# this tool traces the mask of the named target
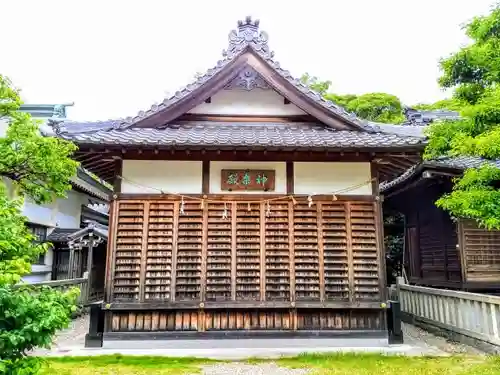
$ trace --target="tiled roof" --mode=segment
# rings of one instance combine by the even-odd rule
[[[422,162],[422,163],[415,165],[408,169],[398,177],[390,181],[380,183],[380,191],[383,192],[406,181],[420,172],[427,167],[437,167],[455,169],[461,171],[470,168],[476,168],[486,163],[493,165],[500,168],[500,160],[493,161],[474,156],[462,156],[454,157],[444,156],[439,158]]]
[[[49,242],[68,242],[76,239],[83,236],[88,233],[93,232],[105,239],[109,238],[108,237],[108,227],[94,222],[88,224],[85,228],[56,228],[48,235],[47,240]]]
[[[67,112],[66,107],[70,107],[73,106],[73,103],[59,104],[21,104],[19,110],[19,111],[29,113],[33,118],[38,119],[44,119],[57,118],[62,119],[67,117]]]
[[[75,229],[76,228],[56,228],[48,235],[47,240],[49,242],[67,242],[69,238],[70,235],[80,230],[79,228]]]
[[[311,89],[310,87],[291,75],[290,72],[282,68],[279,62],[274,60],[274,52],[269,49],[268,42],[269,37],[266,32],[259,30],[259,20],[252,21],[251,17],[246,17],[245,21],[238,21],[238,26],[236,30],[232,30],[229,34],[229,44],[227,50],[223,51],[223,59],[218,61],[216,66],[210,69],[204,74],[199,76],[194,82],[189,84],[177,92],[172,96],[163,100],[160,104],[151,106],[147,111],[141,111],[134,117],[130,117],[122,121],[120,127],[129,127],[135,123],[155,114],[188,96],[194,91],[210,80],[220,72],[229,64],[248,49],[252,49],[256,53],[273,68],[275,72],[292,84],[300,91],[308,97],[316,102],[336,116],[340,117],[362,129],[371,130],[371,126],[363,120],[358,118],[354,113],[349,113],[342,107],[329,100],[327,100],[319,93]]]
[[[152,106],[148,110],[139,112],[135,117],[82,124],[68,121],[60,122],[55,121],[51,123],[57,134],[81,132],[93,132],[105,129],[123,129],[132,127],[136,124],[160,112],[165,110],[184,99],[191,96],[196,91],[213,79],[217,79],[217,75],[246,51],[250,49],[266,62],[277,74],[291,84],[306,97],[322,107],[335,117],[343,119],[347,123],[353,125],[355,129],[367,131],[378,131],[370,123],[359,118],[353,113],[348,112],[344,108],[325,98],[298,79],[293,77],[290,72],[282,68],[278,62],[274,60],[274,53],[269,49],[267,33],[259,30],[259,21],[253,21],[248,16],[245,21],[239,21],[237,30],[231,31],[229,35],[229,44],[227,50],[223,51],[223,58],[217,62],[216,66],[208,70],[205,74],[201,75],[194,81],[161,102]]]
[[[461,118],[459,113],[455,111],[451,111],[443,109],[435,110],[418,110],[408,107],[404,107],[404,113],[407,120],[403,125],[424,126],[424,127],[429,124],[436,120],[457,120]]]
[[[242,146],[261,147],[330,148],[375,148],[382,147],[415,146],[423,145],[424,141],[421,137],[403,136],[381,132],[365,132],[359,131],[337,130],[324,125],[311,123],[293,123],[289,124],[277,123],[258,124],[254,123],[232,123],[190,122],[186,123],[170,124],[161,129],[153,128],[138,128],[103,130],[94,132],[70,133],[61,133],[60,137],[83,144],[128,145],[161,146],[208,146],[229,147]]]
[[[70,179],[70,183],[75,187],[80,189],[94,197],[101,199],[105,201],[109,201],[112,190],[105,186],[103,182],[97,181],[83,168],[79,167],[77,171],[77,174]]]
[[[300,80],[295,78],[274,59],[274,53],[269,49],[267,33],[259,30],[259,21],[253,21],[248,17],[243,21],[239,21],[237,29],[230,32],[228,49],[223,52],[223,57],[216,66],[159,104],[128,118],[95,122],[55,121],[51,123],[57,135],[80,144],[171,146],[177,145],[194,146],[233,146],[322,147],[394,147],[424,144],[423,124],[427,124],[442,115],[446,117],[448,113],[442,114],[426,111],[424,117],[421,112],[406,107],[407,123],[400,125],[381,124],[363,120],[333,102],[326,99]],[[223,76],[227,78],[227,74],[241,55],[250,50],[272,69],[272,74],[283,82],[287,82],[309,102],[325,109],[325,113],[350,125],[353,130],[337,130],[325,127],[298,125],[293,124],[286,128],[273,124],[252,127],[241,124],[196,124],[172,123],[179,114],[174,115],[178,109],[177,105],[196,102],[196,98],[203,96],[202,86],[209,88]],[[170,113],[168,109],[172,109],[172,116],[163,118],[163,123],[156,123],[158,113]],[[420,123],[418,118],[426,120]]]

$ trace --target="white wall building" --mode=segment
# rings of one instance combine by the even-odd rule
[[[72,190],[67,192],[67,198],[58,199],[49,204],[38,205],[28,198],[25,199],[22,212],[26,216],[29,227],[39,240],[44,241],[53,233],[56,228],[77,230],[84,225],[86,220],[97,220],[107,225],[107,214],[101,205],[106,205],[111,190],[101,182],[97,180],[84,170],[79,168],[76,176],[72,180]],[[53,272],[54,250],[50,249],[47,253],[41,255],[37,262],[32,265],[32,273],[24,277],[24,281],[33,282],[47,281],[55,278]],[[57,118],[64,119],[66,115],[66,108],[72,104],[65,105],[21,105],[21,111],[28,112],[35,118],[45,122],[49,119]],[[4,135],[8,127],[8,121],[0,121],[0,136]],[[97,204],[97,210],[93,209]]]

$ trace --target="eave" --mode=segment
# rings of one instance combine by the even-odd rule
[[[377,164],[382,180],[393,179],[411,166],[419,162],[423,146],[398,150],[390,149],[376,149],[328,150],[297,148],[288,150],[267,148],[234,148],[230,149],[202,148],[127,148],[118,146],[110,147],[91,145],[87,147],[81,145],[75,157],[85,167],[110,183],[112,183],[115,176],[119,171],[119,166],[122,159],[145,160],[186,160],[237,161],[267,161],[298,162],[302,161],[315,162],[373,162]]]
[[[424,161],[408,169],[403,173],[391,181],[385,183],[380,186],[380,192],[387,196],[394,196],[417,185],[423,177],[424,172],[432,172],[428,177],[443,176],[451,178],[461,175],[466,169],[479,167],[484,164],[490,164],[500,169],[500,160],[487,160],[479,157],[471,156],[460,156],[458,157],[443,157],[431,160]]]

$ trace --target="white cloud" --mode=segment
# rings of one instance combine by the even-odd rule
[[[227,0],[141,1],[16,0],[2,3],[2,30],[10,35],[2,40],[2,51],[7,55],[0,57],[0,72],[9,76],[22,91],[26,103],[49,103],[76,102],[69,115],[76,119],[104,119],[128,116],[148,107],[189,82],[197,71],[203,71],[215,65],[227,43],[227,33],[236,26],[236,21],[250,15],[261,20],[261,29],[269,33],[271,47],[282,66],[298,76],[306,71],[323,79],[331,79],[334,91],[342,93],[387,92],[397,95],[407,104],[425,101],[435,101],[445,96],[436,83],[439,73],[437,60],[456,50],[467,41],[460,26],[474,16],[488,11],[493,0],[343,0],[312,0],[301,2],[259,0],[236,2]]]

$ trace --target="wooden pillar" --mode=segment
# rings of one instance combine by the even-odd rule
[[[371,165],[372,189],[372,193],[375,197],[374,207],[376,228],[376,233],[378,252],[378,258],[380,274],[379,275],[379,291],[381,300],[387,299],[386,282],[386,260],[384,242],[383,207],[382,209],[383,196],[380,195],[379,186],[379,178],[378,165],[372,162]]]
[[[70,252],[68,264],[68,268],[67,279],[69,279],[73,278],[74,265],[75,253],[75,249],[74,245],[70,245]]]
[[[292,162],[287,162],[286,165],[286,187],[287,195],[291,195],[294,194],[294,163]]]
[[[205,194],[209,194],[210,190],[210,161],[206,160],[205,159],[202,163],[202,193]]]
[[[89,233],[88,250],[87,265],[86,269],[88,274],[87,275],[87,289],[88,297],[90,297],[92,289],[92,272],[93,254],[94,240],[93,233]]]

